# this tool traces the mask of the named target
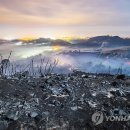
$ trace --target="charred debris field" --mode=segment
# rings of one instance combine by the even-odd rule
[[[31,77],[27,77],[24,75],[19,78],[18,77],[8,78],[0,78],[0,130],[114,130],[130,130],[130,121],[123,121],[119,122],[115,121],[111,122],[111,121],[107,122],[104,120],[100,125],[95,125],[92,121],[92,115],[97,111],[101,111],[107,115],[126,115],[130,114],[130,77],[123,75],[96,74],[90,74],[78,71],[76,71],[70,74],[49,74],[45,76],[37,78]]]

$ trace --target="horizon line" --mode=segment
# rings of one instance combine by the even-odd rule
[[[116,37],[117,36],[121,38],[128,39],[126,38],[130,38],[130,37],[126,36],[127,37],[123,36],[116,35],[112,35],[106,34],[108,35],[100,35],[86,36],[78,36],[80,37],[76,36],[68,36],[58,37],[60,38],[56,37],[46,37],[42,36],[44,37],[38,36],[40,37],[35,36],[37,37],[33,36],[34,37],[30,36],[24,37],[25,36],[21,37],[15,37],[13,38],[9,37],[5,37],[1,38],[0,36],[0,40],[24,40],[24,38],[26,42],[26,38],[28,42],[29,41],[34,40],[42,38],[56,40],[60,39],[63,40],[67,39],[65,40],[70,39],[70,40],[77,39],[87,39],[95,37],[104,36]]]

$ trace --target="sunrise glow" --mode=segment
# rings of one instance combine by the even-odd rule
[[[26,37],[21,39],[26,41],[34,39],[27,36],[30,35],[36,37],[47,37],[54,38],[69,37],[73,36],[78,37],[87,37],[101,35],[118,35],[128,37],[130,37],[130,12],[129,14],[130,1],[128,0],[91,0],[63,0],[28,0],[24,1],[18,0],[0,0],[0,27],[2,31],[0,33],[0,38],[9,37],[15,38]]]
[[[19,38],[19,40],[27,42],[30,41],[37,39],[36,37],[22,37],[24,38]]]

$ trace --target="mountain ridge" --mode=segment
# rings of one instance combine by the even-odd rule
[[[113,36],[105,35],[103,36],[97,36],[86,39],[73,39],[69,41],[61,39],[54,39],[56,40],[49,38],[40,38],[26,41],[18,39],[10,40],[8,41],[11,41],[11,43],[23,42],[21,43],[26,44],[24,43],[28,44],[30,43],[34,44],[38,44],[47,43],[43,45],[46,46],[46,45],[59,46],[63,46],[78,47],[113,47],[126,46],[130,46],[130,39],[128,38],[124,38],[117,36]],[[5,44],[5,41],[6,41],[8,40],[3,40],[1,38],[0,43],[4,43],[2,42],[4,41]]]

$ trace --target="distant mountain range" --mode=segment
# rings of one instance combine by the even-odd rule
[[[98,48],[102,47],[100,48],[115,47],[126,46],[130,46],[130,39],[128,38],[122,38],[118,36],[95,36],[97,37],[93,37],[88,39],[76,39],[68,41],[60,39],[55,40],[48,38],[41,38],[33,40],[26,41],[17,39],[13,40],[10,41],[11,43],[15,43],[20,42],[23,44],[35,44],[47,46],[49,45],[52,46],[60,46],[77,47],[94,47]],[[1,44],[5,43],[9,42],[9,41],[3,40],[1,38],[0,43]]]
[[[98,37],[94,37],[84,40],[86,39],[74,41],[73,44],[75,41],[76,45],[77,46],[92,47],[113,47],[126,46],[130,46],[130,39],[122,38],[118,36],[96,36]]]

